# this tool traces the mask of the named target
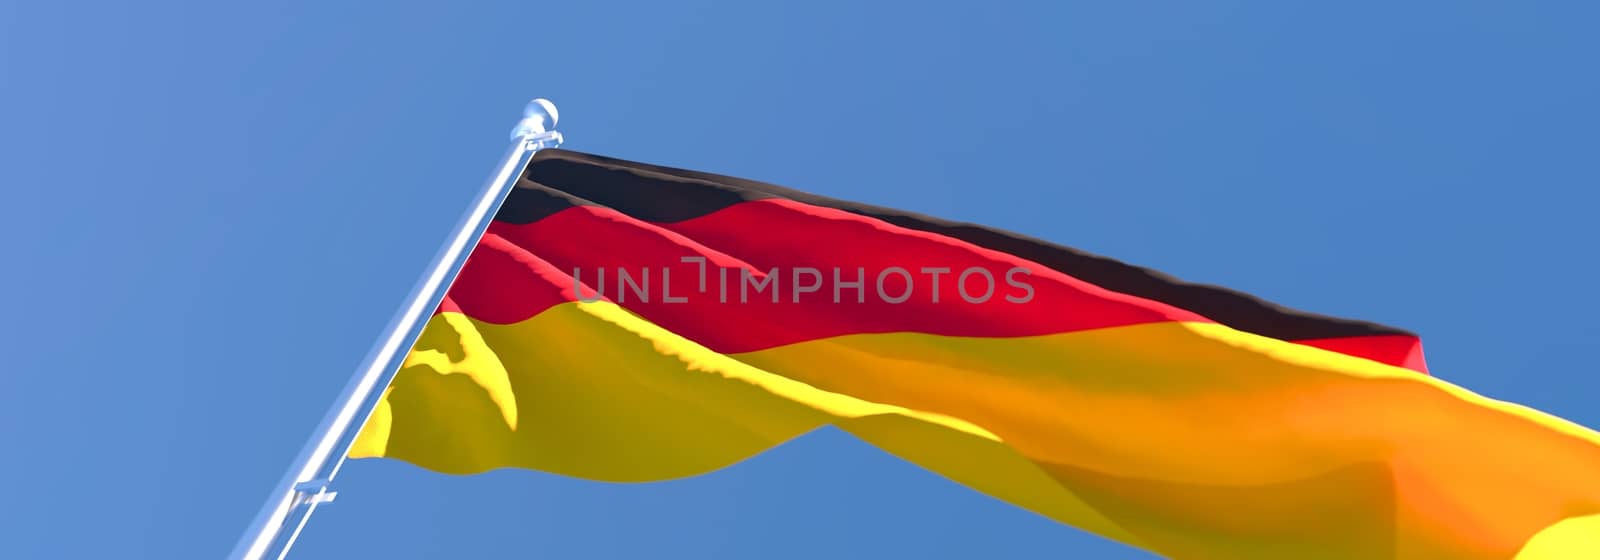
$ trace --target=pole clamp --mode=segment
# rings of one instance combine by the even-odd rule
[[[293,488],[296,493],[296,501],[302,504],[311,505],[333,502],[338,492],[329,491],[332,482],[326,478],[296,483]]]

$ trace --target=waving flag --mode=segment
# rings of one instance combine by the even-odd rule
[[[1399,329],[1289,310],[1224,288],[1185,283],[1149,270],[1000,230],[821,197],[752,181],[555,150],[540,151],[484,236],[357,441],[351,457],[391,457],[437,471],[463,474],[513,466],[606,481],[647,481],[699,475],[733,463],[828,424],[953,480],[1064,523],[1174,558],[1529,558],[1544,553],[1600,558],[1600,434],[1535,410],[1482,397],[1428,375],[1417,337]]]

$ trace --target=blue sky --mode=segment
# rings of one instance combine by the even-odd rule
[[[761,179],[817,192],[1008,228],[1317,311],[1384,322],[1421,332],[1435,374],[1476,390],[1600,427],[1595,239],[1600,165],[1600,75],[1593,71],[1600,6],[1590,2],[1236,2],[682,3],[505,2],[462,4],[400,2],[112,3],[0,1],[0,241],[7,257],[0,288],[12,295],[0,382],[1,557],[217,558],[226,553],[399,303],[504,147],[506,131],[529,96],[555,100],[570,149]],[[319,511],[293,558],[1032,558],[1149,558],[968,491],[838,433],[825,430],[708,477],[648,485],[607,485],[518,470],[451,478],[390,461],[355,461],[342,474],[339,501]]]

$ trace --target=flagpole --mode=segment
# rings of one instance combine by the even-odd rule
[[[511,146],[406,301],[376,343],[234,549],[230,557],[235,560],[284,559],[317,506],[332,501],[336,494],[330,484],[341,468],[351,446],[423,328],[494,215],[537,150],[560,146],[563,136],[554,130],[558,115],[555,106],[547,100],[535,99],[526,106],[522,120],[513,128]]]

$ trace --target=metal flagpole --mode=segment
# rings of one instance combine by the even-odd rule
[[[555,106],[547,100],[535,99],[526,106],[523,118],[511,132],[512,145],[405,303],[374,346],[234,549],[230,557],[237,560],[283,559],[318,505],[332,501],[336,494],[329,486],[343,464],[351,446],[423,328],[426,319],[438,305],[466,259],[537,150],[560,146],[563,137],[554,130],[558,115]]]

